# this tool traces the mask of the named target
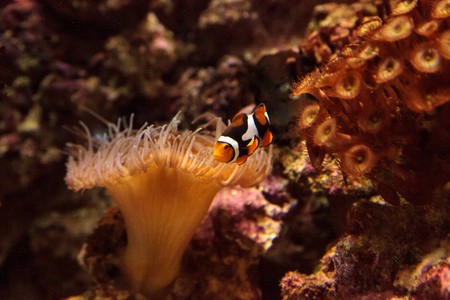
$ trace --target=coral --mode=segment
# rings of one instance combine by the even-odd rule
[[[93,232],[88,237],[86,241],[78,255],[78,261],[89,273],[96,284],[95,288],[99,293],[108,294],[108,287],[112,287],[111,283],[118,275],[119,266],[116,258],[126,245],[127,241],[126,230],[124,220],[122,214],[117,206],[112,206],[106,210],[104,214],[97,223]]]
[[[16,1],[5,6],[2,11],[2,16],[0,24],[2,30],[2,34],[0,38],[3,50],[8,57],[13,59],[10,64],[22,71],[22,75],[32,75],[39,72],[48,61],[58,57],[60,43],[50,37],[54,34],[57,34],[56,30],[43,20],[45,19],[42,7],[39,3],[31,0],[24,1]],[[3,73],[4,77],[9,78],[12,74]]]
[[[128,30],[124,29],[120,34],[109,36],[100,43],[93,45],[80,55],[87,62],[80,65],[76,62],[62,63],[53,66],[50,73],[43,78],[38,96],[47,106],[55,106],[54,102],[49,103],[49,99],[66,99],[75,107],[89,107],[95,110],[110,110],[113,104],[124,109],[131,110],[136,100],[143,98],[154,99],[160,95],[163,84],[161,77],[172,69],[175,60],[182,51],[177,46],[174,40],[173,33],[165,28],[154,13],[149,12],[136,26]],[[155,104],[150,100],[148,105]]]
[[[203,29],[208,26],[217,25],[225,25],[225,24],[237,22],[241,19],[245,20],[246,19],[254,20],[258,17],[255,12],[249,12],[251,5],[251,3],[247,1],[237,1],[233,0],[231,1],[211,1],[208,8],[205,10],[199,18],[199,28]]]
[[[372,183],[367,178],[359,177],[345,178],[339,167],[338,160],[329,156],[324,157],[319,172],[314,163],[309,156],[305,141],[302,141],[292,149],[288,149],[282,148],[278,155],[280,162],[283,166],[285,175],[298,186],[299,191],[311,193],[317,195],[325,194],[334,196],[343,195],[352,197],[365,195],[370,197],[374,192],[374,188]]]
[[[253,188],[246,189],[236,187],[222,189],[217,195],[205,218],[196,231],[185,253],[181,266],[180,273],[175,281],[172,293],[173,299],[203,299],[207,298],[226,299],[261,299],[261,292],[258,282],[258,264],[262,256],[272,244],[273,240],[281,229],[281,220],[295,202],[286,202],[280,206],[272,204],[266,200],[260,190]],[[97,285],[78,299],[87,299],[92,293],[104,298],[112,294],[125,293],[118,284],[110,285],[119,281],[121,277],[117,257],[126,245],[127,236],[123,217],[118,207],[113,207],[107,210],[79,254],[79,260],[94,278]],[[262,183],[262,189],[268,191],[279,188],[275,177]]]
[[[277,137],[277,141],[287,140],[291,139],[295,133],[293,130],[293,124],[292,120],[295,116],[295,104],[289,98],[289,91],[292,81],[296,78],[297,74],[302,68],[302,66],[298,51],[288,49],[283,51],[273,51],[260,57],[254,68],[254,73],[251,77],[252,81],[250,83],[254,91],[254,98],[260,102],[265,103],[268,111],[270,112],[271,126]]]
[[[235,113],[244,106],[254,102],[254,97],[250,90],[248,76],[249,78],[249,71],[247,67],[241,59],[235,56],[228,55],[221,58],[216,67],[199,68],[190,68],[183,72],[177,84],[170,90],[170,97],[175,100],[172,106],[174,111],[180,107],[185,107],[184,114],[189,118],[193,119],[200,115],[208,112],[216,115],[220,115],[224,118],[232,119]]]
[[[311,159],[318,167],[326,154],[334,154],[340,159],[341,167],[345,175],[358,176],[363,175],[373,180],[382,196],[391,204],[400,204],[398,193],[407,201],[419,204],[429,202],[447,182],[450,175],[449,157],[450,144],[444,134],[449,130],[450,72],[450,62],[447,58],[449,23],[444,1],[431,2],[427,1],[390,1],[387,5],[377,6],[379,15],[365,18],[358,27],[352,29],[350,35],[357,34],[359,39],[343,48],[337,56],[321,68],[314,71],[292,86],[292,96],[308,93],[315,98],[310,104],[304,104],[299,117],[299,134],[306,141]],[[311,115],[311,107],[321,107]],[[305,120],[304,113],[309,113],[309,119]]]
[[[399,271],[396,276],[396,279],[394,283],[395,286],[408,290],[416,299],[447,299],[450,295],[450,241],[446,240],[441,242],[441,246],[423,257],[422,262],[416,266],[412,266]]]
[[[203,299],[207,298],[228,299],[261,299],[261,288],[259,282],[258,266],[262,256],[271,246],[273,240],[281,230],[282,218],[294,203],[287,202],[280,206],[269,203],[258,189],[227,188],[218,193],[205,219],[197,230],[186,253],[180,275],[175,284],[174,293],[177,299]],[[274,179],[270,179],[262,184],[263,189],[275,188]]]
[[[369,201],[365,201],[354,204],[350,212],[348,233],[341,238],[322,258],[318,269],[311,276],[295,272],[287,273],[281,282],[283,299],[297,299],[308,296],[314,299],[390,299],[394,297],[402,297],[416,299],[447,299],[449,294],[448,289],[448,261],[449,257],[448,238],[448,203],[439,203],[424,210],[421,206],[409,204],[398,207],[389,206],[374,198]]]
[[[328,300],[335,299],[340,299],[336,292],[337,284],[336,286],[333,262],[334,253],[331,249],[321,260],[321,269],[316,274],[308,276],[297,272],[290,272],[285,275],[281,282],[282,293],[281,294],[283,300],[298,299],[303,299],[307,298],[314,299],[324,299]]]
[[[316,6],[313,11],[313,18],[308,25],[306,32],[306,36],[302,40],[299,47],[303,54],[317,63],[321,64],[326,63],[336,57],[346,45],[358,42],[361,40],[355,32],[361,18],[367,16],[373,16],[376,12],[376,6],[372,3],[367,1],[365,2],[361,1],[356,3],[348,4],[328,3]]]
[[[357,177],[345,179],[336,160],[330,157],[326,157],[320,171],[315,169],[310,162],[304,141],[292,148],[286,147],[278,148],[276,155],[280,161],[275,160],[275,165],[282,162],[286,180],[285,184],[282,188],[284,199],[296,198],[296,203],[283,220],[283,229],[271,248],[264,257],[263,272],[263,278],[273,278],[278,280],[287,272],[295,270],[305,278],[317,269],[317,264],[322,256],[327,250],[330,244],[347,231],[348,210],[351,205],[362,197],[369,197],[374,194],[374,189],[369,180]],[[269,295],[269,299],[277,299],[278,295]],[[289,299],[303,299],[302,296]],[[326,280],[331,282],[332,278]]]

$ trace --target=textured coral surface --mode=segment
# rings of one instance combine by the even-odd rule
[[[418,206],[406,205],[399,208],[380,204],[373,201],[367,201],[353,205],[350,215],[349,231],[322,258],[319,270],[311,275],[302,274],[295,272],[287,273],[281,282],[283,299],[301,299],[308,296],[314,299],[393,299],[397,297],[404,297],[408,299],[448,299],[449,294],[448,267],[449,251],[448,228],[449,207],[448,203],[425,208]]]

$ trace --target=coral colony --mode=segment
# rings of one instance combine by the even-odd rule
[[[379,7],[379,16],[365,17],[355,32],[362,41],[347,45],[340,54],[323,67],[312,72],[293,85],[292,92],[294,96],[309,93],[315,100],[302,108],[298,121],[301,137],[305,138],[313,166],[320,166],[326,153],[334,153],[339,157],[341,168],[345,175],[356,176],[365,175],[375,182],[381,195],[392,204],[400,204],[398,193],[408,201],[415,203],[427,203],[433,190],[445,184],[450,175],[450,170],[442,163],[450,151],[450,143],[448,137],[450,121],[449,106],[444,104],[450,101],[450,1],[389,1],[389,5]]]

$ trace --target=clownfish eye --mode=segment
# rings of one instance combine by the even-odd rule
[[[229,147],[230,146],[226,144],[225,146],[224,144],[224,149],[228,149]]]

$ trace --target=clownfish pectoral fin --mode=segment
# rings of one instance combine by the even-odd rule
[[[265,147],[271,144],[273,140],[273,135],[270,130],[269,128],[264,135],[264,136],[261,143],[261,147]]]
[[[237,127],[242,125],[243,123],[244,125],[244,119],[247,115],[243,113],[239,113],[232,119],[231,126],[232,127]]]
[[[258,122],[262,125],[266,125],[268,121],[267,117],[266,108],[264,104],[262,103],[255,109],[254,114]]]
[[[248,158],[248,155],[244,155],[240,157],[235,161],[238,165],[240,165],[246,162]]]
[[[247,144],[248,151],[248,155],[250,155],[254,153],[259,146],[259,139],[255,137],[253,137],[251,141]]]

